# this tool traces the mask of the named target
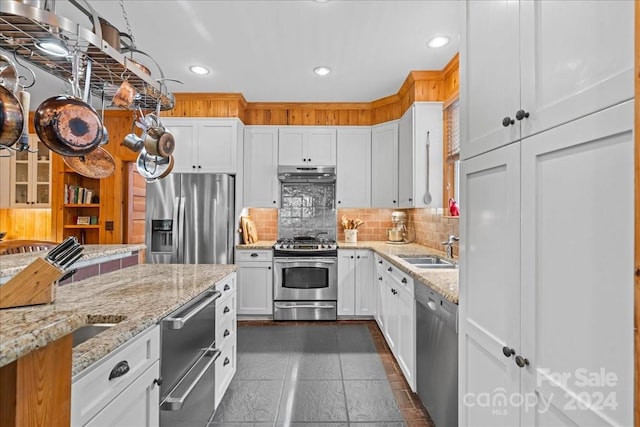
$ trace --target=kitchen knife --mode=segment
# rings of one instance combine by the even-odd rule
[[[58,254],[52,259],[50,261],[55,264],[59,266],[61,260],[65,258],[66,257],[78,247],[79,247],[79,244],[75,243],[72,244],[72,245],[67,248],[62,252]]]
[[[77,239],[73,236],[70,236],[61,243],[55,247],[47,254],[46,259],[52,261],[56,258],[55,257],[70,247],[75,243],[77,243]]]
[[[81,251],[74,256],[69,259],[64,265],[64,268],[67,268],[74,264],[77,260],[78,261],[83,255]]]
[[[60,257],[56,262],[61,268],[65,268],[69,263],[75,257],[80,254],[81,255],[84,248],[81,246],[80,246],[73,248],[71,251],[66,253],[64,257]]]
[[[59,280],[58,278],[58,282],[61,282],[73,276],[77,271],[77,269],[73,269],[66,272]]]

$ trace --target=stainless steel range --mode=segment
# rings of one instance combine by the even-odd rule
[[[274,246],[274,320],[336,320],[337,316],[337,243],[333,240],[324,239],[321,233],[314,236],[300,236],[290,239],[280,239]]]

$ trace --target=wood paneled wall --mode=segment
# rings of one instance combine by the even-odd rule
[[[353,103],[287,103],[247,102],[241,93],[175,93],[176,106],[173,110],[161,113],[165,117],[238,117],[245,125],[285,125],[368,126],[398,119],[414,102],[427,101],[444,101],[458,85],[458,56],[456,55],[442,71],[411,71],[397,93],[371,102]]]
[[[45,208],[30,209],[26,208],[16,209],[10,209],[0,209],[0,231],[6,231],[7,234],[3,240],[13,240],[20,239],[53,241],[54,239],[52,232],[52,220],[51,209]]]

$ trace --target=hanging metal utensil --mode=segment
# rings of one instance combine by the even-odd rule
[[[424,197],[424,203],[428,205],[432,202],[432,197],[429,189],[430,162],[429,152],[430,148],[430,133],[431,132],[427,131],[426,142],[426,191]]]

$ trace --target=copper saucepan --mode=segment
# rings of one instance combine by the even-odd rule
[[[11,91],[0,85],[0,145],[11,146],[18,141],[22,133],[24,125],[24,116],[21,104]]]
[[[64,156],[81,156],[94,150],[102,142],[103,132],[103,126],[99,116],[95,109],[88,104],[77,98],[65,95],[61,95],[46,99],[36,110],[34,116],[34,127],[40,139],[53,151]]]

